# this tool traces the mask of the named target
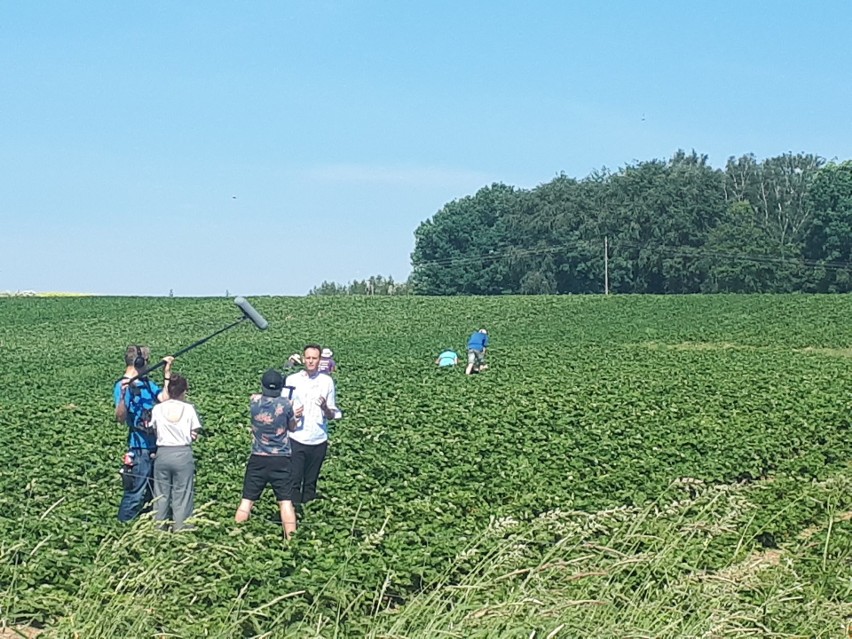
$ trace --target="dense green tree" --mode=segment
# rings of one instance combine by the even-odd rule
[[[706,276],[699,253],[706,241],[708,233],[718,222],[725,208],[724,199],[721,191],[722,174],[708,165],[706,156],[678,152],[669,162],[656,160],[628,166],[612,176],[606,183],[606,235],[612,240],[613,252],[619,256],[613,263],[612,289],[617,292],[644,293],[682,293],[697,292]]]
[[[613,172],[603,168],[580,180],[563,175],[527,191],[496,183],[470,196],[449,203],[415,230],[412,282],[413,293],[435,295],[522,293],[602,293],[604,284],[604,241],[608,242],[608,272],[611,291],[625,293],[680,293],[730,291],[848,291],[852,277],[849,266],[852,237],[852,170],[849,163],[827,165],[816,155],[790,153],[759,161],[751,154],[729,159],[723,170],[711,168],[705,155],[680,151],[669,159],[633,163]]]
[[[412,279],[413,291],[418,294],[433,295],[468,294],[498,294],[504,292],[506,275],[503,257],[513,244],[511,238],[506,234],[503,221],[519,204],[524,192],[502,184],[495,184],[480,190],[473,196],[453,201],[446,205],[431,218],[420,225],[415,232],[415,247],[412,257],[413,268]]]
[[[740,201],[732,204],[724,220],[709,233],[707,242],[702,253],[702,260],[707,276],[701,287],[702,292],[765,292],[774,290],[777,285],[775,278],[778,262],[775,252],[776,245],[769,233],[757,223],[751,205],[746,202]]]
[[[808,195],[809,189],[824,162],[820,157],[807,154],[784,154],[758,163],[752,155],[743,156],[737,160],[729,159],[725,173],[725,195],[727,203],[748,202],[752,207],[756,223],[775,239],[778,249],[777,253],[780,258],[795,256],[803,238],[804,232],[813,212],[813,205]]]
[[[501,231],[506,238],[510,238],[511,246],[501,254],[501,260],[504,288],[511,292],[530,294],[563,292],[574,287],[590,292],[595,289],[590,287],[584,268],[591,256],[584,238],[584,228],[589,218],[595,215],[589,187],[585,183],[560,175],[552,181],[535,188],[517,201],[515,206],[501,218]],[[599,256],[602,271],[602,251]]]
[[[821,169],[815,178],[808,194],[812,216],[804,234],[803,245],[803,256],[811,267],[806,288],[818,292],[852,292],[852,160],[838,164],[830,164]]]

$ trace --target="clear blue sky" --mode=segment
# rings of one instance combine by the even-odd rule
[[[653,2],[320,0],[153,2],[0,2],[0,289],[146,295],[302,294],[323,280],[346,281],[379,273],[403,280],[409,274],[414,229],[446,203],[496,181],[529,189],[562,173],[581,178],[598,168],[669,156],[679,148],[708,154],[712,165],[722,167],[729,156],[753,153],[759,158],[802,151],[840,160],[852,158],[851,1],[835,0],[810,3],[796,1]]]

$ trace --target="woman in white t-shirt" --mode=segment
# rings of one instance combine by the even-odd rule
[[[197,439],[201,426],[195,407],[184,399],[188,388],[187,379],[173,372],[169,381],[170,399],[153,406],[151,422],[157,433],[157,454],[154,466],[154,514],[157,521],[173,520],[173,530],[177,531],[184,527],[185,520],[191,516],[194,506],[194,487],[195,463],[190,444]]]

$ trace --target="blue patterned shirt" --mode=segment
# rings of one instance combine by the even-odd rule
[[[261,394],[251,395],[250,405],[251,413],[251,426],[253,438],[252,449],[252,455],[275,456],[291,456],[291,451],[288,426],[294,416],[293,409],[288,399],[284,397],[268,397]]]
[[[161,390],[155,382],[148,380],[135,380],[131,386],[126,389],[124,399],[127,410],[125,422],[129,429],[128,442],[128,448],[156,449],[156,432],[150,432],[141,428],[143,419],[142,408],[152,409]],[[121,398],[121,380],[114,385],[114,402],[117,407]]]

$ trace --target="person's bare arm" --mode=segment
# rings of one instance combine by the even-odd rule
[[[192,409],[190,432],[191,439],[193,442],[197,440],[203,427],[199,417],[196,409],[193,404]]]
[[[161,360],[165,362],[164,373],[164,385],[158,396],[158,401],[162,402],[166,401],[171,398],[168,391],[171,374],[171,369],[174,358],[173,356],[166,356]]]
[[[126,421],[127,411],[125,400],[125,396],[127,385],[127,381],[125,377],[121,382],[120,398],[115,410],[115,418],[117,423],[123,423]]]

